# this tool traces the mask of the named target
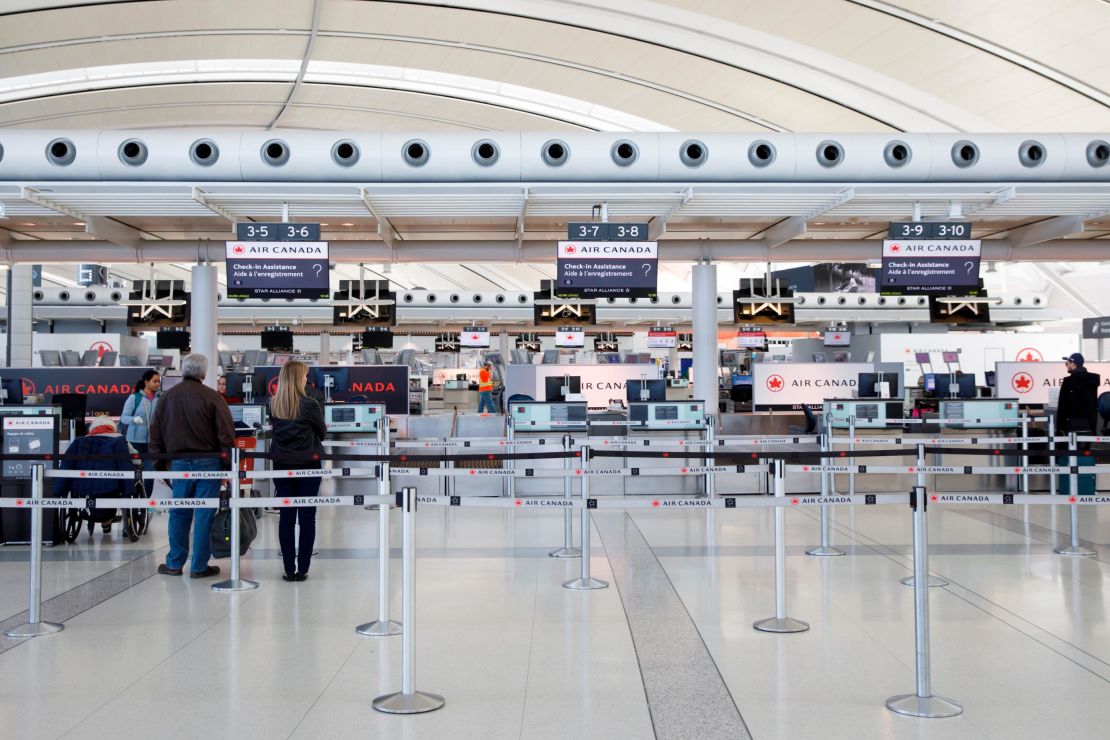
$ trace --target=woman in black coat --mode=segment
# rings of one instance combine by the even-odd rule
[[[305,394],[309,367],[297,361],[290,361],[281,369],[277,390],[270,404],[272,430],[270,448],[273,470],[321,469],[322,441],[326,432],[322,408],[319,402]],[[281,507],[279,515],[279,540],[284,566],[283,581],[304,581],[307,576],[315,539],[317,507],[313,506]],[[276,495],[283,498],[317,496],[321,482],[320,477],[274,478]],[[300,524],[299,538],[295,538],[295,527]]]

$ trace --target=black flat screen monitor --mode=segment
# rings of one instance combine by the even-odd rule
[[[889,397],[893,398],[899,396],[898,377],[897,373],[859,373],[857,383],[858,397],[862,398],[879,397],[878,383],[885,382],[889,384]]]
[[[391,349],[393,345],[393,334],[392,330],[378,330],[374,331],[362,331],[360,337],[362,349]]]
[[[666,384],[664,379],[643,381],[639,380],[629,380],[627,385],[626,394],[626,399],[631,402],[644,400],[657,401],[665,401],[666,389]],[[649,397],[642,400],[640,391],[645,382]]]
[[[4,378],[2,381],[2,387],[6,393],[6,397],[2,404],[6,405],[23,405],[24,401],[22,382],[21,378]]]
[[[266,395],[266,377],[258,372],[253,374],[238,372],[232,372],[225,375],[226,385],[226,395],[230,398],[234,398],[245,399],[245,394],[243,389],[245,377],[252,377],[252,391],[254,398],[264,398]],[[163,388],[165,388],[165,381],[163,381]]]
[[[333,384],[331,389],[331,393],[346,393],[349,389],[349,385],[348,368],[344,367],[311,368],[309,382],[323,393],[325,386],[325,376],[331,376]]]
[[[261,348],[270,351],[285,351],[289,352],[293,351],[294,347],[293,333],[288,330],[275,330],[261,332]]]
[[[926,383],[925,388],[926,392],[938,398],[946,398],[951,397],[949,387],[954,381],[959,387],[957,398],[977,398],[975,374],[963,374],[956,376],[953,382],[953,374],[932,374],[932,382],[930,382],[930,375],[926,375]]]
[[[175,349],[181,351],[185,351],[189,349],[191,342],[191,333],[188,331],[174,330],[159,330],[156,335],[156,348],[161,350],[166,349]]]
[[[581,393],[581,376],[550,376],[545,379],[545,400],[548,402],[559,402],[567,400],[562,390],[564,385],[569,386],[570,393],[574,394]]]

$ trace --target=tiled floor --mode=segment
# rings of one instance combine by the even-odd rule
[[[418,514],[416,688],[445,695],[446,708],[424,716],[388,716],[371,710],[371,698],[400,689],[400,638],[358,638],[353,627],[377,616],[375,511],[324,509],[312,573],[304,584],[283,583],[276,551],[276,517],[266,516],[243,573],[261,582],[258,591],[224,595],[188,578],[148,577],[165,544],[165,517],[158,517],[150,535],[134,545],[95,536],[49,554],[44,566],[44,596],[62,593],[91,578],[114,572],[117,595],[70,617],[62,633],[17,643],[0,656],[0,735],[13,738],[573,738],[707,737],[702,725],[747,729],[753,738],[949,738],[1101,737],[1110,725],[1110,569],[1099,560],[1052,555],[1052,529],[1066,537],[1067,511],[1036,507],[931,508],[932,570],[952,580],[951,587],[931,590],[933,689],[964,704],[964,716],[940,720],[910,719],[885,710],[885,698],[914,690],[913,591],[897,581],[910,572],[910,517],[903,507],[838,508],[834,513],[834,540],[851,554],[822,560],[801,554],[817,537],[816,510],[787,511],[788,614],[811,622],[811,631],[788,636],[755,632],[750,624],[773,613],[772,514],[763,510],[600,513],[593,532],[592,574],[613,584],[601,591],[572,592],[559,584],[578,575],[579,563],[545,557],[562,539],[561,512],[423,507]],[[0,619],[26,608],[26,568],[18,548],[0,548]],[[1110,544],[1110,510],[1083,508],[1082,536],[1098,546]],[[400,618],[400,563],[394,560],[394,618]],[[400,555],[399,513],[393,512],[393,554]],[[744,737],[733,728],[718,736]]]

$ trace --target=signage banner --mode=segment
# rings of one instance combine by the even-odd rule
[[[227,298],[257,298],[266,297],[327,299],[331,297],[328,242],[320,241],[308,242],[226,241]]]
[[[325,370],[340,380],[331,394],[333,402],[355,401],[360,403],[383,404],[388,415],[407,415],[409,411],[408,380],[409,368],[403,365],[376,365],[342,366],[331,365],[326,367],[309,366],[309,379],[316,377],[316,370]],[[253,386],[257,403],[275,395],[280,368],[276,366],[260,366],[255,368],[253,374],[257,381]]]
[[[902,240],[886,239],[883,244],[879,291],[886,294],[916,294],[957,295],[978,288],[981,248],[981,240],[926,240],[918,239]]]
[[[765,332],[761,330],[742,330],[737,333],[736,346],[742,349],[747,348],[761,350],[766,350],[767,344],[767,336]]]
[[[1048,362],[999,362],[996,366],[996,375],[999,397],[1016,398],[1023,404],[1046,404],[1050,402],[1050,391],[1058,391],[1063,380],[1068,374],[1063,360]],[[1101,375],[1101,384],[1097,393],[1110,392],[1110,362],[1089,362],[1084,365],[1089,371]]]
[[[2,434],[2,445],[4,454],[32,455],[37,454],[54,454],[56,450],[56,432],[58,417],[54,415],[36,416],[13,415],[3,417]],[[30,476],[33,460],[4,460],[2,471],[4,478],[26,478]]]
[[[524,395],[536,400],[543,400],[545,396],[545,381],[547,377],[577,376],[581,378],[581,392],[591,408],[606,407],[611,399],[625,400],[628,380],[639,380],[644,377],[649,380],[660,379],[659,365],[651,364],[564,365],[508,365],[505,369],[505,398],[515,395]]]
[[[53,395],[74,393],[87,395],[86,410],[88,415],[106,414],[116,416],[122,412],[123,406],[147,367],[37,367],[4,369],[3,374],[9,377],[20,377],[24,396],[43,394],[45,403],[49,404]]]
[[[584,329],[582,327],[570,326],[559,327],[555,335],[555,346],[558,348],[583,348],[585,341]]]
[[[986,371],[995,369],[995,364],[1001,362],[1037,362],[1058,363],[1059,369],[1063,367],[1061,358],[1079,350],[1079,338],[1074,334],[1059,334],[951,332],[947,333],[879,334],[879,359],[883,362],[903,363],[906,382],[911,388],[916,385],[922,373],[915,354],[921,353],[927,357],[933,373],[947,373],[948,369],[943,361],[943,352],[959,352],[959,370],[975,374],[977,384],[984,385]]]
[[[754,363],[753,368],[753,405],[755,410],[799,409],[803,405],[819,408],[825,399],[852,398],[857,392],[858,374],[883,371],[899,373],[899,387],[903,387],[900,370],[873,363]]]
[[[673,329],[658,327],[649,330],[647,337],[647,346],[649,349],[654,348],[668,349],[677,347],[677,332]]]
[[[1082,332],[1083,338],[1094,339],[1099,339],[1110,338],[1110,316],[1105,317],[1091,318],[1086,318],[1082,319]]]
[[[557,255],[557,277],[556,294],[561,297],[650,297],[657,293],[658,243],[650,241],[559,241]]]

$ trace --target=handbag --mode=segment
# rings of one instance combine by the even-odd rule
[[[212,519],[210,536],[212,557],[219,559],[228,558],[231,554],[231,510],[219,510]],[[257,534],[257,521],[253,511],[246,508],[239,509],[240,542],[239,555],[242,556],[246,554]]]

